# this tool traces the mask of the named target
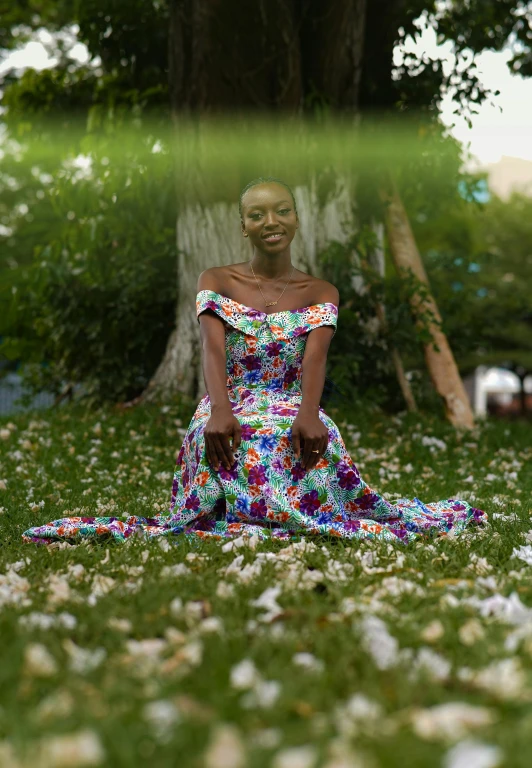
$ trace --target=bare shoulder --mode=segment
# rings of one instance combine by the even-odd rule
[[[337,306],[339,305],[339,291],[333,284],[327,281],[319,279],[316,279],[315,292],[317,299],[317,303],[331,303]]]
[[[221,271],[224,267],[211,267],[200,273],[197,283],[197,291],[208,290],[220,292],[222,274]]]

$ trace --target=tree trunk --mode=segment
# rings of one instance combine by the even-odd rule
[[[179,282],[177,306],[176,327],[169,340],[165,356],[144,394],[144,401],[166,400],[179,392],[198,399],[205,393],[201,361],[199,328],[195,307],[196,287],[199,274],[209,267],[250,260],[251,252],[248,241],[242,236],[239,224],[238,204],[217,203],[204,208],[199,205],[186,207],[178,217],[177,228],[177,241],[179,264]],[[296,267],[319,277],[318,255],[333,239],[344,244],[356,225],[352,201],[352,188],[347,178],[343,176],[336,179],[334,191],[324,206],[319,203],[317,192],[317,179],[315,175],[309,185],[293,188],[301,226],[291,245],[291,260]]]
[[[314,115],[316,106],[357,115],[360,90],[367,0],[332,0],[326,4],[317,0],[264,0],[248,5],[244,14],[239,0],[170,0],[169,87],[173,120],[178,133],[181,115],[198,118],[198,134],[203,113],[280,112],[297,116]],[[243,178],[240,169],[230,166],[224,192],[216,198],[209,168],[199,168],[198,154],[192,151],[177,159],[176,178],[180,203],[177,217],[178,281],[176,327],[169,340],[165,356],[141,399],[164,400],[179,392],[198,399],[205,391],[201,364],[199,328],[195,310],[197,278],[207,268],[251,259],[249,244],[242,236],[239,225],[238,194],[249,178]],[[348,176],[335,176],[332,190],[324,201],[322,191],[323,174],[316,168],[301,181],[286,179],[294,191],[301,226],[290,248],[293,265],[319,277],[318,254],[332,239],[344,243],[354,228],[353,186]],[[272,173],[267,159],[256,175]],[[211,186],[210,190],[201,190],[198,185]]]
[[[413,393],[409,382],[405,374],[401,356],[399,352],[395,346],[390,346],[390,352],[398,382],[400,388],[406,404],[408,412],[417,412],[417,407]],[[372,222],[372,228],[375,233],[378,245],[369,255],[368,261],[373,269],[384,279],[385,273],[384,225],[382,222]],[[384,302],[376,305],[376,313],[383,332],[386,332],[387,325]]]
[[[425,344],[425,359],[435,389],[443,397],[447,419],[457,428],[472,429],[474,425],[474,419],[470,404],[454,358],[446,337],[436,323],[441,321],[436,303],[430,292],[424,301],[417,293],[411,299],[412,310],[416,318],[427,309],[432,312],[436,320],[429,323],[433,343]],[[429,282],[419,253],[407,215],[394,182],[390,180],[390,190],[383,190],[382,196],[387,203],[385,218],[388,238],[393,259],[398,272],[412,270],[415,276],[429,288]],[[434,342],[440,350],[435,350]]]

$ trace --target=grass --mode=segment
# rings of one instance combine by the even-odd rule
[[[430,501],[448,497],[466,498],[490,514],[490,525],[455,538],[393,545],[380,542],[312,541],[308,546],[277,541],[236,548],[212,542],[163,544],[135,539],[121,545],[110,541],[40,547],[21,543],[21,533],[29,527],[69,515],[150,515],[167,510],[175,459],[192,410],[177,406],[160,408],[152,406],[121,414],[109,409],[87,414],[79,406],[16,416],[0,424],[0,638],[0,768],[58,768],[89,765],[212,768],[365,768],[461,766],[529,768],[532,743],[532,566],[513,554],[531,544],[532,454],[528,424],[487,421],[465,437],[430,416],[331,412],[365,481],[389,498],[408,496]]]

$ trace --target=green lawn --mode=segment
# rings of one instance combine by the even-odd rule
[[[341,413],[330,410],[365,481],[388,498],[414,495],[425,501],[462,496],[489,513],[491,524],[456,538],[403,544],[327,541],[261,543],[254,549],[233,544],[143,541],[55,544],[48,548],[21,543],[21,533],[29,527],[69,515],[150,515],[167,510],[175,459],[192,411],[189,407],[145,407],[124,414],[107,409],[87,414],[79,406],[13,417],[0,424],[0,768],[65,768],[73,766],[219,768],[379,768],[400,767],[489,768],[500,766],[530,768],[532,748],[532,486],[530,424],[487,422],[462,438],[448,425],[425,416]]]

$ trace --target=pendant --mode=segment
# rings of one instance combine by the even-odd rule
[[[277,304],[277,301],[272,302],[266,303],[267,308],[268,306],[272,306]]]

